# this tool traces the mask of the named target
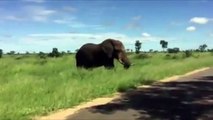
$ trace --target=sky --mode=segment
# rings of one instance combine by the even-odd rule
[[[160,40],[164,40],[168,41],[168,48],[178,47],[182,50],[189,49],[197,49],[202,44],[207,44],[209,49],[213,49],[213,1],[209,0],[190,0],[186,1],[180,0],[0,0],[0,47],[5,53],[13,50],[19,52],[37,52],[41,51],[46,52],[50,52],[55,46],[60,51],[74,51],[86,43],[99,43],[108,38],[116,39],[122,41],[126,49],[134,49],[134,44],[136,40],[142,41],[142,51],[147,51],[151,49],[156,50],[162,50],[160,43]]]

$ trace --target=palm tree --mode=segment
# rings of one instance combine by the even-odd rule
[[[164,40],[160,40],[160,43],[163,49],[163,52],[166,47],[167,49],[168,43],[168,42]]]

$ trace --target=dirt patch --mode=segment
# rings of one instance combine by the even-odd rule
[[[81,109],[91,107],[91,106],[102,105],[110,102],[115,99],[120,98],[121,94],[119,93],[115,93],[113,96],[109,97],[98,98],[86,103],[82,103],[82,104],[72,108],[67,109],[63,109],[58,111],[54,113],[49,114],[51,115],[38,117],[32,118],[35,120],[65,120],[68,116],[72,115],[77,112]],[[159,82],[167,82],[174,81],[181,77],[185,77],[199,72],[204,71],[208,69],[209,69],[209,67],[205,67],[207,68],[204,68],[192,71],[192,72],[187,73],[183,75],[178,75],[163,79],[158,81]],[[137,87],[139,88],[147,88],[152,86],[149,85],[144,85],[142,86]]]

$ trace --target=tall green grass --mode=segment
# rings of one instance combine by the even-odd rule
[[[167,59],[165,54],[154,53],[149,55],[150,57],[143,59],[134,55],[129,55],[130,59],[135,65],[126,71],[120,64],[116,62],[116,68],[112,70],[107,70],[102,67],[91,70],[77,69],[75,65],[74,55],[65,56],[60,58],[53,58],[41,59],[36,56],[23,57],[21,58],[7,56],[1,59],[0,60],[0,119],[15,119],[17,120],[30,119],[34,116],[39,115],[44,115],[50,112],[58,109],[71,107],[77,105],[82,102],[87,101],[102,96],[110,95],[117,91],[124,91],[127,89],[143,84],[149,84],[154,81],[170,76],[184,73],[196,69],[209,66],[213,66],[213,56],[208,53],[199,54],[199,57],[182,58],[180,53],[180,59]]]

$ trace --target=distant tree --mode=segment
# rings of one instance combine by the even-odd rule
[[[150,49],[149,52],[153,52],[153,49]]]
[[[60,57],[60,53],[59,53],[57,48],[53,48],[51,53],[48,54],[49,57]]]
[[[206,51],[210,52],[213,52],[213,49],[209,49]]]
[[[160,40],[160,43],[163,49],[163,52],[166,47],[167,49],[168,43],[168,42],[164,40]]]
[[[191,50],[188,50],[184,51],[185,58],[186,57],[191,57],[192,55],[192,51]]]
[[[43,59],[47,58],[46,57],[45,53],[43,52],[39,52],[38,56]]]
[[[2,48],[1,50],[0,48],[0,58],[2,58],[3,52]]]
[[[181,50],[180,49],[176,47],[177,48],[169,48],[167,49],[168,53],[177,53]]]
[[[140,51],[142,43],[138,40],[136,40],[135,45],[135,50],[136,54],[140,53]]]
[[[6,54],[10,55],[14,55],[15,53],[15,51],[10,51],[10,52]]]
[[[126,52],[130,52],[130,49],[126,49]]]
[[[67,54],[70,54],[72,52],[69,50],[67,50]]]
[[[27,50],[25,54],[28,55],[30,54]]]
[[[208,45],[204,44],[199,46],[199,50],[202,52],[204,52],[207,47],[207,46]]]
[[[60,55],[63,55],[61,56],[66,55],[66,52],[64,51],[62,51]]]

